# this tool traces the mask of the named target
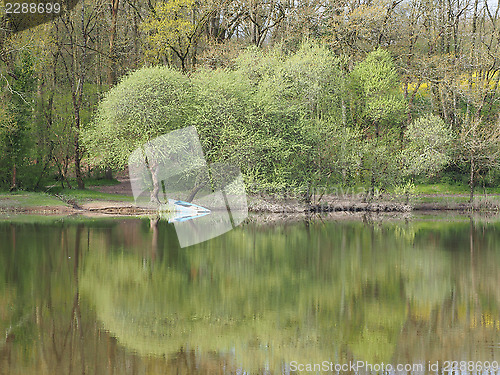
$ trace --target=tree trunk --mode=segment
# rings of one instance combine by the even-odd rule
[[[371,179],[369,196],[371,197],[369,201],[371,201],[372,200],[374,196],[375,182],[375,174],[373,166],[372,168],[372,174]]]
[[[80,121],[79,110],[79,105],[75,110],[75,126],[78,133],[77,133],[74,144],[75,146],[75,155],[74,159],[75,165],[75,173],[78,189],[85,189],[81,168],[81,161],[82,157],[81,154],[81,150],[79,142]]]
[[[345,128],[347,125],[347,119],[346,110],[347,112],[346,104],[344,98],[341,99],[342,118],[342,123]]]
[[[375,168],[377,167],[377,163],[378,159],[377,157],[379,140],[379,135],[380,135],[378,122],[375,123],[376,133],[376,147],[377,151],[375,153],[374,161],[372,165],[371,172],[371,182],[370,191],[372,199],[373,199],[374,195],[376,179],[375,176]]]
[[[87,34],[84,21],[85,13],[85,1],[82,2],[81,19],[81,26],[82,38],[84,45],[82,48],[82,52],[79,78],[78,83],[76,86],[78,93],[77,97],[77,92],[73,92],[73,100],[76,135],[75,138],[75,173],[78,189],[84,189],[84,183],[81,168],[82,150],[81,150],[79,141],[81,120],[80,111],[82,105],[83,91],[84,88],[83,83],[85,79],[85,72],[84,63],[86,56],[86,52]],[[73,69],[76,69],[77,64],[75,60],[76,56],[75,49],[73,51]],[[76,48],[76,46],[72,47]]]
[[[251,43],[257,46],[258,46],[259,38],[257,19],[257,6],[253,1],[250,5],[249,15],[250,21],[250,33]]]
[[[153,188],[151,192],[150,199],[151,203],[157,204],[161,204],[160,203],[158,196],[159,194],[159,182],[158,177],[156,173],[152,173]]]
[[[201,184],[195,187],[191,192],[187,199],[187,202],[192,202],[196,195],[201,189],[205,187],[207,183],[201,183]]]
[[[117,66],[117,59],[115,47],[115,40],[117,32],[117,18],[118,14],[119,0],[111,0],[111,26],[109,40],[109,45],[110,49],[109,56],[108,82],[109,86],[113,86],[116,82],[117,72],[116,74]]]
[[[43,177],[47,170],[51,162],[53,157],[52,156],[54,145],[54,144],[52,141],[50,147],[48,154],[49,154],[46,160],[35,185],[35,190],[38,190],[40,187],[41,182]]]
[[[469,202],[472,204],[473,203],[474,195],[474,177],[475,169],[474,171],[475,166],[474,159],[472,156],[471,160],[470,179],[469,183],[470,189],[470,198]]]
[[[112,169],[108,167],[105,170],[105,179],[110,180],[114,179],[113,178],[113,176]]]
[[[151,174],[152,181],[153,185],[152,189],[150,193],[150,203],[159,205],[160,203],[159,197],[160,187],[160,182],[158,178],[158,166],[157,162],[151,161],[148,160],[147,163],[146,163]]]
[[[12,184],[10,190],[10,191],[14,191],[17,190],[17,167],[15,161],[12,168]]]
[[[139,66],[140,60],[140,52],[139,27],[139,22],[136,11],[135,13],[134,11],[133,22],[133,26],[134,46],[134,62],[133,67],[135,70]]]

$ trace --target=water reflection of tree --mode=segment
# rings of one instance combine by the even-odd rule
[[[474,299],[468,288],[460,289],[465,280],[464,275],[477,275],[482,296],[491,299],[494,285],[498,285],[496,272],[482,272],[479,265],[443,249],[439,242],[449,236],[447,225],[434,224],[431,228],[424,222],[421,227],[417,225],[373,225],[367,232],[361,224],[310,226],[309,233],[293,235],[295,228],[288,230],[280,227],[258,233],[258,228],[246,228],[254,235],[248,245],[241,242],[241,238],[233,232],[231,240],[223,242],[229,249],[220,250],[223,244],[215,242],[206,254],[193,253],[185,259],[186,264],[205,271],[201,274],[209,275],[213,283],[223,274],[229,285],[234,285],[235,280],[240,280],[240,285],[247,285],[246,296],[259,295],[250,302],[257,310],[266,311],[279,307],[284,312],[289,305],[297,306],[287,322],[300,328],[303,336],[317,337],[319,344],[314,345],[330,350],[332,341],[344,344],[337,348],[343,357],[375,361],[397,357],[402,328],[409,326],[415,318],[428,323],[427,328],[445,330],[449,323],[435,323],[436,315],[457,320],[464,319],[460,312]],[[451,231],[455,235],[461,234],[458,242],[467,244],[468,231],[459,226]],[[281,299],[273,306],[267,290],[280,290]],[[219,290],[238,301],[229,286],[219,286]],[[489,237],[490,247],[487,257],[495,256],[495,242]],[[493,315],[500,298],[494,297],[495,303],[486,307]],[[266,326],[267,330],[274,328],[287,340],[286,329]],[[456,249],[462,257],[471,251]],[[301,276],[297,283],[288,275]],[[482,232],[473,228],[474,236],[480,236]],[[479,267],[478,272],[470,272],[471,267]],[[196,287],[186,294],[192,297]],[[265,316],[258,324],[266,325]],[[307,331],[312,325],[318,331]],[[490,279],[492,287],[484,288],[488,283]],[[326,345],[320,340],[331,340]],[[291,287],[288,291],[281,283]],[[245,252],[237,249],[253,249]],[[291,355],[284,352],[276,355]],[[481,312],[483,322],[487,320]],[[259,290],[258,281],[263,285]],[[454,307],[444,308],[448,304]]]
[[[13,332],[15,339],[0,345],[0,372],[14,370],[29,374],[48,369],[50,373],[80,373],[94,369],[94,373],[144,373],[148,372],[215,373],[219,367],[235,373],[237,366],[259,371],[267,364],[279,372],[284,359],[297,358],[309,361],[328,359],[334,351],[339,361],[358,360],[412,363],[422,359],[464,358],[469,352],[472,360],[492,359],[487,343],[499,342],[498,311],[500,300],[496,268],[500,255],[497,249],[500,235],[495,226],[467,222],[463,224],[372,224],[368,231],[363,223],[309,225],[309,234],[292,225],[261,228],[250,226],[196,247],[181,249],[170,245],[175,235],[158,222],[156,243],[148,220],[134,225],[119,223],[114,228],[61,225],[50,235],[47,228],[15,227],[15,252],[13,248],[12,228],[0,227],[0,232],[10,248],[0,248],[0,278],[10,280],[9,289],[0,283],[0,301],[18,307],[6,317],[0,304],[0,328],[14,324],[27,315],[28,321]],[[94,311],[88,309],[88,302],[94,305],[102,325],[94,323]],[[154,245],[158,246],[157,261],[151,262]],[[451,237],[460,248],[446,248]],[[156,350],[159,356],[151,359],[138,354],[153,354]],[[28,360],[22,356],[27,349],[31,353]],[[2,264],[15,264],[10,270]]]
[[[500,324],[498,312],[500,297],[498,290],[500,279],[498,274],[495,270],[500,260],[498,249],[498,231],[495,226],[479,224],[471,217],[468,223],[456,226],[447,225],[449,229],[441,230],[425,230],[421,235],[431,236],[438,246],[452,236],[454,243],[461,242],[464,246],[453,251],[453,257],[450,263],[453,289],[451,294],[435,302],[426,315],[411,309],[398,343],[394,361],[400,363],[406,363],[415,358],[432,362],[441,361],[445,358],[457,360],[490,361],[497,359],[498,352],[493,349],[500,339]]]
[[[0,224],[0,235],[4,241],[0,244],[0,333],[9,332],[5,341],[0,341],[0,374],[20,373],[25,374],[126,374],[169,373],[169,369],[179,368],[184,373],[181,354],[176,360],[174,355],[169,359],[144,359],[127,351],[95,321],[95,314],[88,310],[86,302],[80,295],[79,269],[88,252],[101,252],[105,243],[109,244],[108,249],[127,249],[141,256],[142,252],[150,258],[152,242],[147,222],[131,225],[127,222],[99,224],[91,221],[90,226],[79,224],[74,225],[62,223],[37,225],[33,224],[7,226]],[[202,355],[198,357],[196,373],[215,373],[207,370],[221,364],[220,368],[232,369],[223,357]],[[161,245],[168,241],[163,232],[160,236]]]
[[[306,232],[278,227],[272,229],[246,228],[246,241],[235,231],[222,241],[214,240],[200,252],[188,250],[183,261],[174,265],[158,264],[151,275],[141,277],[140,265],[134,257],[111,257],[89,260],[92,270],[86,269],[85,278],[90,292],[96,299],[96,308],[106,326],[119,337],[120,342],[142,353],[170,354],[187,343],[207,351],[218,350],[223,352],[235,347],[249,357],[248,363],[262,363],[267,356],[258,351],[247,352],[255,336],[260,346],[278,345],[282,350],[273,349],[275,367],[288,357],[299,358],[301,349],[297,342],[300,337],[314,337],[316,341],[312,346],[316,353],[304,357],[328,358],[329,353],[339,349],[347,356],[373,360],[390,360],[406,317],[407,301],[420,298],[415,291],[436,284],[444,285],[444,295],[451,288],[438,277],[449,275],[446,261],[420,249],[421,256],[405,254],[404,259],[413,259],[414,265],[401,263],[400,249],[406,240],[401,230],[398,238],[390,235],[394,228],[374,227],[367,232],[361,224],[354,225],[311,227]],[[123,275],[109,274],[95,266],[109,264],[115,270],[124,269]],[[421,276],[427,269],[426,259],[433,265],[430,273]],[[442,288],[431,300],[439,300],[443,295]],[[300,335],[291,335],[290,328],[299,329]],[[414,267],[418,261],[425,262],[421,268]],[[348,343],[342,349],[333,343]],[[168,344],[160,339],[169,336]],[[311,249],[311,238],[317,243]],[[137,301],[137,295],[148,297]],[[435,270],[436,279],[430,278]]]

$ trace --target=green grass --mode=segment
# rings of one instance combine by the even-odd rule
[[[121,182],[115,179],[108,180],[110,179],[96,178],[85,178],[84,181],[85,187],[98,186],[110,186],[117,185]],[[50,187],[57,187],[55,186],[61,187],[61,182],[53,179],[48,181],[44,182],[44,185]],[[77,183],[75,178],[69,178],[69,181],[72,187],[76,187]]]
[[[457,203],[455,204],[462,203],[468,203],[469,201],[469,197],[467,196],[452,196],[446,197],[438,196],[428,197],[416,196],[414,200],[414,202],[425,203]]]
[[[28,192],[24,191],[10,192],[0,192],[0,209],[5,208],[49,207],[70,207],[69,202],[74,202],[80,204],[96,201],[134,202],[133,197],[126,196],[115,194],[109,194],[87,189],[83,190],[71,189],[63,189],[60,187],[53,187],[44,192]]]
[[[37,192],[28,192],[20,191],[18,192],[10,193],[8,192],[0,193],[0,208],[5,207],[25,207],[40,206],[44,207],[53,206],[69,206],[60,199],[54,196],[45,193]]]
[[[97,200],[102,201],[135,202],[133,197],[116,194],[112,194],[104,193],[88,189],[81,190],[75,189],[63,189],[59,187],[54,187],[49,189],[48,188],[48,193],[62,197],[64,201],[70,200],[74,201],[79,204]]]
[[[470,194],[470,189],[468,185],[462,184],[437,183],[435,184],[420,184],[415,186],[415,193],[418,194]],[[486,194],[500,194],[500,187],[486,187]],[[475,188],[475,195],[483,194],[483,188],[479,186]]]
[[[98,179],[88,178],[90,179],[85,179],[84,182],[86,187],[91,186],[111,186],[120,184],[119,180],[114,179],[108,180],[110,179]],[[76,179],[74,183],[76,186]]]

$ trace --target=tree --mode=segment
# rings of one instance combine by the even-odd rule
[[[18,186],[18,169],[22,164],[28,150],[29,134],[32,125],[33,103],[33,94],[35,86],[35,81],[32,56],[27,52],[24,52],[21,56],[21,61],[18,62],[10,74],[11,79],[6,81],[7,99],[8,97],[7,107],[0,119],[0,137],[2,152],[9,169],[11,178],[10,190],[17,190]]]
[[[399,40],[398,28],[398,24],[395,20],[397,14],[398,8],[402,2],[401,0],[381,0],[379,1],[353,1],[339,2],[335,1],[327,2],[327,5],[322,7],[323,13],[327,13],[321,26],[324,38],[333,49],[338,53],[347,56],[351,62],[358,60],[367,54],[381,46],[390,46]]]
[[[89,128],[82,131],[82,140],[95,164],[121,169],[125,167],[132,152],[158,136],[179,128],[186,126],[188,110],[192,110],[192,89],[188,78],[179,72],[167,67],[155,67],[153,68],[144,68],[124,77],[119,84],[107,92],[99,106],[93,122]],[[154,165],[149,165],[155,177]]]
[[[172,63],[172,54],[176,56],[180,62],[180,66],[183,72],[187,71],[190,54],[195,54],[198,41],[208,20],[216,11],[216,6],[211,2],[200,8],[195,0],[174,0],[172,1],[159,1],[151,10],[151,14],[142,24],[142,28],[146,34],[147,52],[153,60],[160,61],[167,65]],[[193,66],[195,58],[192,55],[191,62]]]
[[[75,134],[74,141],[74,165],[78,188],[83,190],[84,186],[81,169],[82,152],[79,139],[79,134],[81,122],[80,111],[82,105],[83,93],[83,85],[85,78],[86,68],[83,62],[86,58],[87,49],[84,47],[88,40],[87,33],[84,21],[84,14],[85,10],[83,1],[81,12],[81,30],[78,30],[79,23],[75,16],[68,13],[61,20],[65,30],[69,38],[69,41],[63,40],[60,33],[58,41],[61,45],[66,44],[66,48],[61,48],[65,53],[61,60],[64,66],[66,78],[70,88],[73,107],[73,114]],[[85,45],[82,47],[78,47],[78,40],[80,36],[76,31],[82,31],[81,42]]]
[[[466,118],[462,125],[458,134],[457,153],[457,160],[469,165],[469,179],[470,197],[469,202],[472,203],[474,198],[474,188],[478,177],[481,173],[491,169],[495,169],[499,167],[500,149],[500,125],[498,122],[493,124],[488,124],[477,118]]]
[[[358,117],[355,122],[365,128],[369,128],[378,136],[381,131],[383,126],[387,127],[396,125],[402,121],[402,117],[405,112],[406,105],[399,89],[400,83],[399,76],[392,58],[389,52],[380,48],[367,55],[367,57],[355,67],[351,73],[352,86],[356,108],[355,113]]]
[[[239,56],[236,61],[236,66],[233,72],[219,72],[207,75],[206,79],[218,87],[217,92],[225,92],[226,99],[212,102],[207,94],[207,102],[214,105],[212,117],[217,117],[220,112],[216,106],[221,106],[230,111],[234,108],[238,108],[237,113],[243,114],[225,124],[221,129],[230,128],[233,133],[243,135],[230,137],[239,140],[233,145],[235,152],[224,152],[236,160],[247,178],[247,183],[258,191],[265,190],[272,192],[287,190],[302,193],[307,201],[310,197],[311,189],[320,184],[326,184],[332,174],[331,164],[327,157],[328,152],[324,149],[333,142],[335,124],[341,116],[342,90],[346,78],[340,68],[340,60],[326,48],[313,43],[305,43],[297,52],[288,54],[277,47],[270,50],[266,53],[253,46]],[[240,102],[244,105],[240,112]],[[239,100],[241,92],[244,99]],[[224,82],[224,88],[218,82]],[[204,88],[209,83],[203,83]]]
[[[261,2],[259,1],[251,0],[247,2],[241,2],[245,10],[245,19],[248,21],[246,25],[245,30],[249,35],[251,43],[258,47],[262,46],[269,32],[283,21],[285,17],[285,7],[284,2],[277,0]]]
[[[406,144],[403,150],[403,162],[404,174],[414,176],[423,174],[432,175],[441,170],[451,159],[451,155],[450,148],[454,139],[451,129],[440,117],[433,115],[425,115],[412,122],[405,131],[405,136]]]
[[[128,161],[128,157],[132,151],[155,137],[185,126],[187,117],[187,112],[192,101],[191,87],[188,78],[179,72],[167,67],[144,68],[126,76],[116,86],[106,93],[98,108],[92,124],[86,129],[82,130],[83,141],[90,155],[99,163],[117,168],[123,168]]]
[[[366,59],[356,65],[351,74],[351,88],[353,100],[352,116],[355,124],[365,131],[367,147],[364,160],[367,168],[370,172],[370,182],[371,194],[374,194],[375,185],[384,180],[384,176],[388,176],[393,173],[396,162],[393,152],[395,149],[394,144],[397,137],[395,133],[397,126],[403,122],[406,111],[406,103],[399,89],[399,77],[390,53],[380,48],[367,55]]]
[[[115,44],[117,33],[118,12],[119,8],[120,0],[111,0],[110,4],[111,18],[111,25],[109,33],[109,55],[108,78],[108,84],[111,88],[116,82],[117,76],[117,65],[116,44]]]

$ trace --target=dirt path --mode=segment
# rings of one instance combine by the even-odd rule
[[[117,181],[119,181],[119,184],[114,185],[94,186],[88,188],[98,191],[103,193],[123,195],[126,196],[133,196],[132,190],[129,177],[127,176],[123,176],[117,177]]]

